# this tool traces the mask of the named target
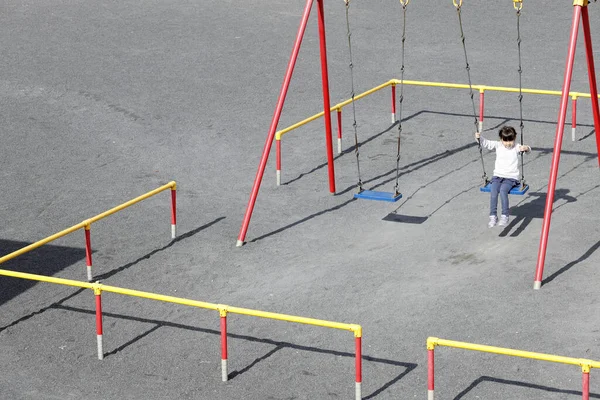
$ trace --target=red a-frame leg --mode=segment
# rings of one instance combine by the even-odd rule
[[[569,46],[561,98],[553,153],[545,208],[534,283],[534,289],[540,289],[542,281],[547,244],[555,192],[562,141],[572,75],[579,23],[581,19],[584,30],[590,88],[596,134],[597,147],[600,155],[600,115],[598,109],[598,101],[589,21],[587,6],[589,0],[575,0]]]
[[[283,108],[285,100],[308,20],[314,0],[307,0],[290,59],[286,71],[284,79],[263,151],[240,231],[236,245],[238,247],[243,246],[256,200],[260,187],[266,166],[271,147]],[[323,89],[324,115],[326,135],[326,142],[330,192],[335,194],[335,183],[333,158],[331,124],[329,86],[328,81],[324,15],[323,4],[324,0],[318,0],[318,20],[320,41],[321,63]]]

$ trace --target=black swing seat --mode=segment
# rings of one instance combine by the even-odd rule
[[[367,190],[363,190],[358,193],[354,193],[354,198],[379,201],[394,202],[398,201],[403,195],[399,193],[376,191]]]
[[[523,195],[528,191],[529,187],[529,185],[526,185],[522,186],[516,186],[511,189],[509,193],[509,194],[514,195]],[[480,187],[480,191],[483,192],[491,192],[491,182],[489,182],[484,186]]]

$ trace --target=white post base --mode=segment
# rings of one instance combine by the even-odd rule
[[[479,132],[481,133],[483,130],[483,121],[479,121]]]
[[[428,390],[428,400],[434,400],[434,390]]]
[[[237,240],[236,245],[236,247],[242,247],[244,243],[243,241],[239,240]]]
[[[227,359],[223,359],[221,360],[222,376],[222,381],[224,382],[228,381],[228,374],[227,363]]]
[[[572,141],[575,141],[576,139],[576,128],[572,128]]]
[[[276,173],[276,180],[277,186],[280,186],[281,184],[281,170],[277,170]]]
[[[171,227],[171,238],[174,239],[176,238],[176,225],[172,224]]]
[[[91,265],[87,265],[86,267],[87,271],[87,276],[88,282],[92,282],[93,280],[92,272],[91,267]]]
[[[361,390],[361,382],[356,382],[355,393],[355,400],[360,400],[362,399]]]
[[[533,289],[535,290],[539,290],[541,287],[541,282],[539,281],[535,281],[534,284]]]
[[[342,152],[342,139],[340,138],[338,138],[338,154],[341,154]]]
[[[102,335],[97,335],[97,346],[98,358],[99,360],[103,360],[103,340]]]
[[[392,113],[391,116],[391,121],[393,125],[397,120],[396,114],[394,113]]]

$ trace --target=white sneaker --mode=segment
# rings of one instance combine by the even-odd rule
[[[494,215],[489,217],[488,227],[491,228],[492,228],[497,224],[498,220],[497,216]]]
[[[509,216],[507,215],[501,215],[500,220],[498,224],[500,226],[507,226],[509,222]]]

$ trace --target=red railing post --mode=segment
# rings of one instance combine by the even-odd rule
[[[85,236],[86,258],[86,264],[87,276],[88,282],[91,282],[93,278],[91,269],[92,267],[92,256],[91,239],[91,235],[90,231],[91,227],[91,224],[89,224],[84,227]]]
[[[334,163],[332,143],[332,137],[330,107],[330,101],[328,77],[327,57],[325,31],[325,27],[324,0],[317,0],[318,6],[318,23],[320,42],[321,66],[322,87],[323,93],[324,113],[326,146],[328,165],[329,185],[329,189],[332,194],[336,192],[335,183]]]
[[[337,126],[338,150],[338,154],[341,154],[342,150],[342,109],[338,107],[337,112]]]
[[[483,128],[484,114],[484,89],[480,89],[480,93],[479,110],[479,132],[482,132]]]
[[[600,114],[599,107],[597,86],[595,72],[592,43],[590,27],[588,10],[587,6],[582,8],[582,23],[585,41],[590,91],[596,138],[597,151],[599,156],[599,164],[600,162]]]
[[[292,52],[286,71],[283,83],[280,92],[275,110],[264,147],[263,152],[253,186],[242,224],[236,244],[237,247],[241,247],[244,243],[251,217],[262,179],[275,133],[281,114],[289,86],[308,20],[313,0],[307,0]]]
[[[567,109],[569,92],[572,76],[575,52],[577,40],[579,23],[582,7],[575,5],[573,15],[566,66],[563,84],[557,125],[548,186],[548,191],[546,199],[542,229],[534,282],[534,289],[540,289],[543,275],[543,271],[547,247],[548,237],[554,199],[563,134]]]
[[[96,308],[96,323],[97,343],[97,347],[98,359],[101,360],[103,359],[103,337],[102,314],[102,310],[101,289],[98,287],[94,287],[95,300]]]
[[[176,186],[171,187],[171,238],[174,239],[176,238]]]
[[[361,390],[362,382],[362,344],[361,342],[362,336],[357,336],[357,333],[355,333],[355,351],[356,355],[355,364],[356,373],[355,394],[355,400],[362,400],[362,388]]]
[[[572,96],[572,141],[575,141],[576,135],[576,118],[577,102],[577,98],[576,96]]]
[[[582,368],[582,400],[589,400],[589,377],[590,367],[584,365]]]
[[[396,114],[396,85],[394,82],[391,86],[391,120],[393,125],[395,123],[397,119]]]
[[[434,348],[428,348],[428,400],[434,400],[434,374],[435,376],[434,367]]]
[[[280,186],[281,182],[281,139],[277,140],[276,141],[276,182],[277,186]]]
[[[221,361],[222,377],[222,381],[225,382],[228,380],[228,368],[227,363],[228,359],[227,348],[227,311],[223,309],[219,310],[220,317],[221,339]]]

